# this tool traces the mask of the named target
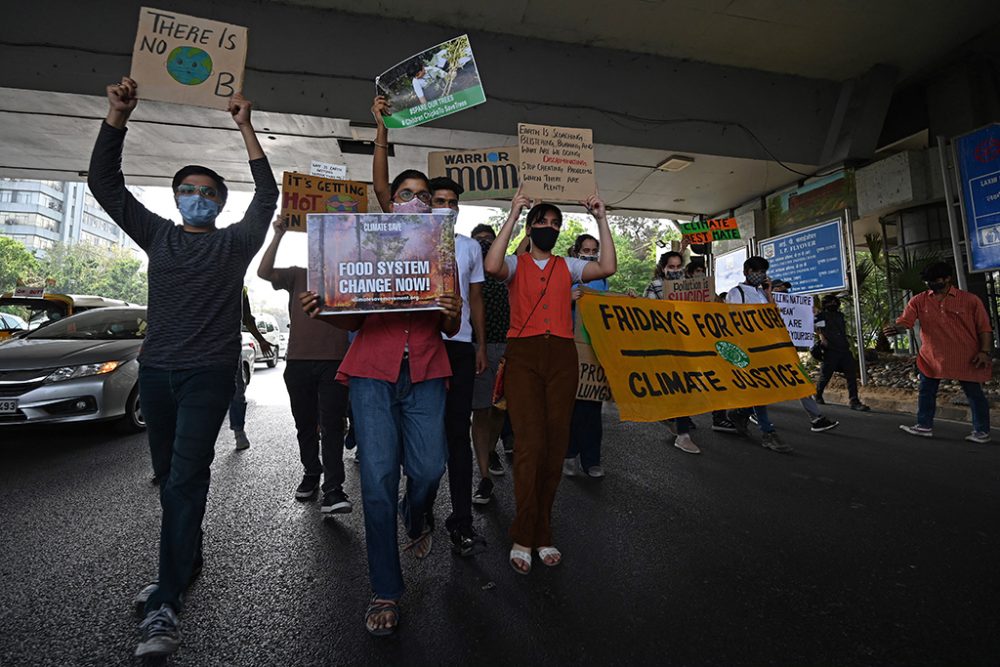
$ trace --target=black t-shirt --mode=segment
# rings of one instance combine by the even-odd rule
[[[838,311],[832,311],[822,310],[815,318],[815,327],[822,332],[826,338],[829,349],[840,350],[848,350],[850,346],[847,336],[845,319],[842,313]]]

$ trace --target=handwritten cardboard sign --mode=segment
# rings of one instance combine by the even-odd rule
[[[585,200],[596,192],[592,130],[535,125],[519,123],[518,132],[520,155],[520,170],[519,175],[523,194],[534,199],[562,202],[575,202]]]
[[[681,233],[690,244],[702,244],[714,241],[731,240],[737,240],[741,238],[737,220],[733,217],[692,222],[680,223]]]
[[[282,182],[281,214],[289,217],[289,231],[306,231],[306,215],[312,213],[365,213],[368,209],[368,196],[366,184],[352,181],[344,181],[284,171]]]
[[[686,278],[677,280],[662,280],[662,300],[681,301],[708,302],[714,301],[714,281],[711,276]]]
[[[310,175],[315,176],[332,179],[347,180],[347,166],[339,164],[329,163],[313,160],[310,166]]]
[[[508,199],[515,195],[519,184],[518,173],[519,159],[519,151],[517,146],[451,151],[436,151],[428,154],[428,174],[431,178],[444,177],[452,179],[464,189],[463,200]]]
[[[772,296],[786,325],[791,339],[796,348],[811,348],[815,335],[813,301],[813,296],[773,292]]]
[[[133,53],[131,75],[138,85],[138,94],[141,99],[157,100],[226,110],[231,96],[242,90],[243,85],[248,33],[245,27],[190,16],[171,11],[142,7]]]

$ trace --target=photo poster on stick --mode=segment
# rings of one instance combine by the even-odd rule
[[[680,223],[681,233],[690,244],[700,244],[709,243],[713,241],[734,240],[740,240],[740,232],[736,218],[724,218]]]
[[[676,301],[707,302],[714,302],[714,279],[710,276],[686,278],[676,280],[663,280],[662,287],[663,300]]]
[[[411,56],[375,78],[376,91],[388,99],[390,115],[384,117],[385,127],[397,129],[416,126],[485,103],[486,97],[468,36],[462,35]]]
[[[321,312],[325,314],[429,310],[440,309],[435,300],[442,295],[455,293],[457,289],[454,237],[455,216],[451,214],[348,214],[324,213],[308,215],[308,287],[320,297]]]
[[[813,301],[813,296],[776,292],[772,292],[772,297],[787,328],[791,341],[796,348],[810,348],[814,342],[815,332]]]
[[[519,153],[517,145],[470,150],[438,151],[428,153],[428,174],[429,178],[444,177],[452,179],[464,189],[462,200],[467,201],[494,199],[511,199],[516,194],[519,183],[518,175]]]
[[[368,209],[368,191],[365,183],[325,178],[292,172],[283,172],[280,214],[288,217],[288,231],[306,232],[307,215],[314,213],[366,213]]]
[[[186,15],[171,11],[141,7],[130,76],[137,82],[139,99],[156,100],[226,110],[231,96],[242,90],[247,49],[248,32],[246,27]]]
[[[519,175],[523,194],[529,198],[555,202],[574,202],[585,201],[597,191],[594,166],[593,134],[591,129],[569,128],[518,123],[520,162]]]

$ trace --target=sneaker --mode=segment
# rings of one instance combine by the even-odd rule
[[[139,627],[141,634],[141,640],[135,652],[136,658],[167,656],[173,654],[180,645],[180,636],[177,617],[172,608],[167,604],[162,604],[160,609],[149,612]]]
[[[515,440],[515,436],[512,434],[503,438],[502,439],[502,444],[505,456],[509,458],[513,456],[514,450]]]
[[[826,403],[821,394],[816,394],[814,397],[815,402],[820,405],[825,405]]]
[[[689,434],[685,433],[685,434],[678,435],[674,442],[675,447],[685,452],[692,454],[699,454],[701,451],[692,440]]]
[[[871,410],[870,406],[863,403],[859,400],[850,402],[850,409],[857,411],[867,412]]]
[[[324,514],[344,514],[351,513],[353,509],[353,505],[344,492],[340,488],[324,493],[320,511]]]
[[[564,476],[569,477],[574,477],[580,475],[582,471],[576,457],[571,458],[565,458],[562,469]]]
[[[839,421],[833,421],[824,416],[821,416],[811,421],[811,432],[821,432],[830,430],[839,426]]]
[[[492,498],[494,488],[494,484],[492,480],[488,478],[482,478],[472,498],[472,502],[475,504],[484,505],[489,503]]]
[[[749,421],[749,413],[734,410],[727,412],[727,418],[733,426],[737,434],[745,437],[749,435],[748,425]]]
[[[453,553],[462,557],[470,557],[485,551],[487,544],[485,539],[481,536],[477,535],[470,526],[467,530],[455,529],[450,532]]]
[[[296,499],[308,499],[313,497],[316,493],[319,487],[320,476],[304,475],[302,481],[297,488],[295,492]]]
[[[245,432],[241,430],[239,431],[234,431],[235,441],[235,450],[244,450],[250,448],[250,442]]]
[[[926,437],[928,438],[933,436],[932,428],[918,425],[910,426],[904,425],[900,425],[900,429],[912,435],[922,437]]]
[[[728,433],[736,433],[738,432],[733,422],[726,418],[721,418],[713,421],[712,428],[713,431]]]
[[[146,613],[145,608],[146,604],[149,599],[158,589],[158,581],[154,581],[143,588],[133,599],[133,609],[135,616],[139,619],[143,619]],[[203,560],[199,557],[189,580],[188,586],[189,588],[202,572],[203,566]],[[181,601],[183,601],[184,595],[183,592],[180,596]]]
[[[757,425],[759,424],[756,414],[752,413],[751,413],[748,418],[750,423],[754,423],[752,424]]]
[[[601,465],[596,465],[592,466],[585,471],[590,478],[599,479],[604,477],[605,473]]]
[[[499,456],[496,451],[489,452],[488,461],[488,470],[491,475],[498,476],[503,476],[505,473],[505,468]]]
[[[776,432],[771,432],[762,434],[762,446],[778,453],[791,453],[794,449],[787,444],[783,443]]]
[[[972,433],[964,438],[967,442],[968,441],[980,444],[985,444],[991,442],[991,438],[989,432],[983,432],[973,431]]]

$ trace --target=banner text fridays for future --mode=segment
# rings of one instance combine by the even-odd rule
[[[656,421],[717,410],[764,405],[811,395],[816,390],[801,366],[781,316],[774,304],[736,305],[630,298],[586,291],[577,302],[596,353],[608,378],[623,421]]]

